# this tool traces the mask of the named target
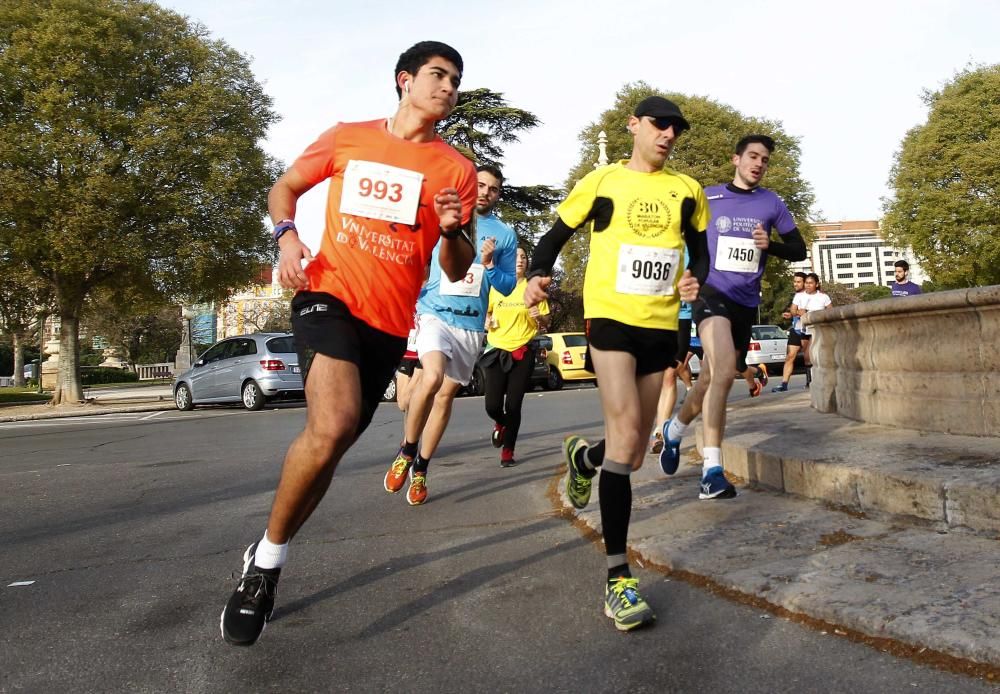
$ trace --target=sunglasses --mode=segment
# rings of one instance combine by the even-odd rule
[[[680,121],[673,117],[654,117],[648,116],[649,120],[657,129],[662,131],[667,129],[672,126],[674,127],[675,135],[679,135],[686,129]]]

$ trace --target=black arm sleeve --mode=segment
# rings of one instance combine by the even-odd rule
[[[784,235],[780,235],[781,243],[776,243],[772,240],[769,245],[767,253],[781,259],[792,261],[798,261],[805,260],[806,256],[806,247],[805,242],[798,229],[796,228]]]
[[[682,225],[685,241],[690,257],[689,268],[701,286],[705,284],[710,268],[710,258],[706,233],[702,230],[695,229],[691,221],[696,205],[695,200],[691,198],[685,198],[682,203],[681,215]]]
[[[537,276],[551,276],[553,267],[560,251],[576,230],[566,225],[558,216],[556,221],[550,230],[541,238],[534,251],[530,267],[525,277],[530,278]]]

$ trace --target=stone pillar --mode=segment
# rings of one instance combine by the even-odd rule
[[[127,366],[118,355],[118,350],[113,347],[108,347],[103,350],[104,361],[99,364],[99,366],[104,367],[122,369],[128,368]]]
[[[45,344],[44,353],[49,356],[41,365],[41,387],[46,390],[51,390],[55,389],[58,378],[59,363],[60,343],[58,336],[53,336]]]
[[[191,309],[184,307],[181,312],[182,324],[182,334],[180,346],[175,356],[175,368],[174,373],[178,374],[190,368],[194,362],[193,345],[193,340],[191,328],[191,321],[196,315]]]

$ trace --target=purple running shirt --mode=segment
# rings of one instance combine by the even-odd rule
[[[729,183],[704,188],[712,216],[707,229],[707,236],[711,265],[706,283],[721,292],[734,302],[747,307],[755,307],[760,304],[761,279],[768,254],[755,248],[752,239],[752,233],[758,222],[769,232],[773,228],[781,235],[787,234],[797,227],[781,198],[770,190],[759,187],[749,191],[736,188]]]

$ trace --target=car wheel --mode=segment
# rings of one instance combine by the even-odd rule
[[[242,390],[242,401],[244,406],[247,410],[256,411],[262,409],[265,403],[265,397],[258,384],[253,381],[248,381],[244,386]]]
[[[175,405],[179,411],[189,411],[193,409],[193,402],[190,390],[186,384],[180,384],[175,391]]]
[[[481,396],[485,393],[484,376],[482,369],[477,366],[473,372],[472,378],[468,386],[468,394],[475,396]]]
[[[558,369],[554,367],[550,367],[548,377],[546,384],[546,390],[559,390],[563,388],[564,380]]]
[[[397,396],[397,385],[395,375],[393,375],[384,392],[382,399],[383,401],[392,402],[396,400]]]

